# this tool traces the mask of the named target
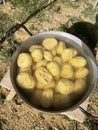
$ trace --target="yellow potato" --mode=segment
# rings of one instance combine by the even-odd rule
[[[48,61],[52,61],[53,57],[52,53],[49,51],[44,51],[44,59],[46,59]]]
[[[25,72],[26,72],[32,75],[32,71],[31,67],[27,68],[18,68],[18,73]]]
[[[62,64],[62,60],[59,56],[55,56],[53,59],[53,61],[57,62],[61,67]]]
[[[66,47],[65,43],[63,41],[59,41],[59,43],[57,49],[57,54],[60,55],[61,55],[63,51]]]
[[[55,89],[55,91],[59,92],[61,94],[67,95],[71,94],[74,90],[74,85],[72,81],[71,81],[63,78],[59,80]]]
[[[42,49],[43,51],[43,49],[42,45],[32,45],[29,49],[30,54],[31,53],[36,49]]]
[[[49,73],[45,67],[39,67],[39,68],[35,70],[35,76],[38,81],[43,84],[46,85],[51,83],[53,79],[52,74],[51,76],[50,71]]]
[[[45,49],[49,50],[53,50],[58,44],[58,41],[54,38],[47,38],[43,40],[42,45],[43,45]]]
[[[45,85],[45,84],[39,81],[37,81],[36,85],[36,89],[40,89],[43,90]]]
[[[31,68],[33,72],[36,68],[36,63],[33,63],[31,67]],[[39,62],[38,61],[38,63],[39,63]]]
[[[55,81],[52,81],[51,83],[44,86],[44,90],[49,89],[54,89],[55,85]]]
[[[74,77],[77,79],[81,78],[85,78],[89,73],[89,70],[85,67],[81,67],[77,69],[74,73]]]
[[[19,86],[20,87],[26,90],[30,90],[35,88],[35,84],[36,84],[35,78],[26,72],[22,72],[18,74],[16,78],[16,81]]]
[[[72,49],[68,48],[66,49],[64,49],[61,55],[62,61],[65,62],[69,61],[71,58],[72,60],[72,58],[74,55],[74,53]]]
[[[79,94],[83,93],[86,88],[86,81],[83,79],[77,79],[74,84],[74,92],[78,94]]]
[[[61,76],[62,78],[66,78],[69,79],[73,77],[73,66],[72,68],[71,64],[67,63],[64,63],[62,66],[61,71]]]
[[[58,76],[60,73],[60,66],[57,62],[51,61],[53,62],[49,62],[47,65],[47,68],[50,73],[54,76]]]
[[[41,99],[41,104],[43,108],[48,108],[52,105],[53,95],[53,91],[50,89],[46,89],[48,90],[43,91]]]
[[[60,78],[60,74],[56,76],[54,78],[57,82]]]
[[[70,96],[68,94],[67,96],[62,94],[55,94],[53,97],[53,103],[52,103],[54,108],[57,110],[63,109],[68,107],[71,106],[72,102]]]
[[[33,57],[34,62],[38,62],[43,59],[43,55],[44,57],[43,52],[41,49],[34,49],[32,53],[31,52],[32,59]]]
[[[55,56],[56,56],[57,52],[56,53],[56,48],[52,50],[51,51],[52,55]]]
[[[35,67],[36,69],[42,66],[46,66],[48,62],[46,59],[44,59],[42,60],[38,62],[37,62]]]
[[[29,49],[30,54],[24,52],[20,54],[19,55],[17,59],[18,73],[16,77],[16,81],[17,85],[25,91],[30,92],[30,96],[29,98],[31,103],[36,106],[45,108],[45,109],[53,107],[54,110],[61,110],[71,106],[74,101],[77,101],[80,95],[78,94],[82,94],[85,90],[87,85],[86,82],[87,75],[89,74],[89,71],[87,67],[84,67],[87,65],[87,61],[83,56],[79,56],[77,50],[73,48],[67,47],[66,49],[66,44],[62,41],[58,41],[54,38],[46,38],[42,41],[42,45],[32,45]]]
[[[73,51],[73,56],[74,56],[78,55],[78,51],[77,50],[73,48],[68,48]]]
[[[82,67],[86,65],[87,63],[86,59],[84,57],[80,56],[75,56],[77,57],[73,57],[69,62],[73,67],[78,67],[76,68],[81,67]]]
[[[30,100],[32,104],[36,106],[40,106],[40,103],[42,94],[42,90],[34,90],[34,91],[30,97]]]
[[[18,67],[23,68],[27,68],[31,67],[33,61],[31,55],[28,53],[21,53],[18,55],[17,62]]]

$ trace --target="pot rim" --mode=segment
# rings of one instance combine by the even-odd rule
[[[86,55],[90,55],[91,57],[92,63],[93,61],[95,65],[95,59],[91,51],[84,42],[75,36],[71,34],[65,32],[57,31],[44,31],[46,32],[41,32],[34,35],[30,37],[22,43],[19,47],[14,53],[12,57],[12,61],[10,65],[10,76],[13,87],[14,88],[16,92],[23,101],[32,108],[42,112],[45,112],[55,114],[63,113],[69,111],[71,111],[78,108],[80,104],[81,105],[86,99],[87,101],[87,99],[90,95],[94,88],[94,84],[91,91],[89,95],[80,101],[79,101],[74,105],[69,108],[71,109],[67,108],[64,110],[51,111],[42,109],[34,106],[27,100],[24,98],[17,88],[14,81],[13,82],[12,72],[13,70],[11,69],[13,65],[13,57],[15,57],[17,51],[19,51],[20,54],[20,50],[28,40],[33,40],[31,39],[37,36],[46,35],[56,34],[54,35],[61,35],[63,37],[67,37],[67,38],[72,40],[79,44],[80,47],[83,47],[83,45],[85,46],[84,48],[85,50],[85,47],[88,49],[88,51],[83,50],[85,51]]]

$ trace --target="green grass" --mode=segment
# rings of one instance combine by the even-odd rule
[[[80,17],[71,16],[67,16],[68,18],[72,20],[73,23],[75,23],[83,21]]]
[[[81,12],[84,16],[86,18],[88,18],[95,22],[95,20],[96,12],[98,12],[98,9],[96,7],[96,11],[92,11],[93,5],[91,4],[87,4],[87,8],[84,8],[86,9]]]
[[[62,2],[63,4],[64,2],[65,7],[70,8],[76,9],[79,8],[79,4],[80,2],[79,1],[75,2],[69,1],[71,0],[68,0],[64,1],[66,0],[61,0]]]
[[[12,54],[11,53],[9,50],[2,50],[1,49],[0,54],[6,62],[10,62]]]
[[[84,124],[88,129],[89,130],[98,130],[98,121],[97,123],[93,121],[92,121],[88,118],[86,118],[86,122],[85,120]]]
[[[66,32],[67,31],[66,27],[67,29],[66,24],[61,24],[57,30],[60,31]]]
[[[12,19],[6,14],[2,12],[0,12],[0,37],[3,37],[6,31],[7,29],[8,31],[9,26],[10,28],[12,24],[14,19]]]
[[[37,0],[28,0],[30,1],[26,0],[22,0],[24,1],[18,0],[18,3],[17,0],[10,0],[10,2],[12,2],[10,3],[14,5],[12,6],[14,6],[21,9],[21,11],[20,15],[18,15],[17,19],[21,22],[23,22],[26,18],[27,17],[38,9],[45,5],[47,2],[47,0],[39,0],[41,1]],[[8,1],[9,1],[9,0],[6,0]]]
[[[19,12],[16,11],[13,16],[13,14],[11,14],[9,15],[2,12],[0,12],[0,37],[3,37],[8,29],[12,26],[16,24],[18,20],[19,23],[21,23],[26,20],[26,19],[29,15],[34,13],[35,12],[39,9],[39,10],[38,14],[35,16],[30,18],[33,19],[36,17],[37,20],[41,22],[46,19],[44,19],[44,9],[43,11],[41,10],[40,10],[43,6],[47,5],[47,1],[49,0],[28,0],[30,1],[26,0],[23,1],[21,0],[16,1],[18,0],[8,0],[5,2],[10,2],[12,5],[12,7],[19,8],[17,9],[21,11]],[[53,7],[52,3],[50,7],[52,8]]]

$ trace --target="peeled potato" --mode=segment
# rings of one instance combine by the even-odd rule
[[[73,57],[69,62],[73,67],[78,67],[76,68],[81,67],[82,67],[86,65],[87,63],[86,59],[84,57],[80,56],[75,56],[77,57]]]
[[[74,92],[78,94],[79,94],[83,93],[86,87],[86,81],[83,79],[77,79],[74,84]]]
[[[36,67],[36,63],[32,63],[34,64],[31,66],[32,71],[35,71]]]
[[[52,104],[53,95],[53,91],[50,89],[46,89],[48,90],[43,91],[41,99],[41,104],[43,108],[49,108]]]
[[[51,83],[53,79],[52,75],[49,73],[45,67],[39,67],[39,68],[35,70],[35,76],[38,81],[43,84],[46,85]]]
[[[40,102],[42,94],[42,90],[34,90],[34,91],[31,96],[30,99],[31,103],[36,106],[40,106]]]
[[[89,71],[86,67],[82,67],[78,68],[74,73],[74,77],[77,79],[82,78],[84,78],[88,75]]]
[[[55,56],[53,59],[53,61],[57,62],[60,66],[62,65],[62,61],[60,57],[59,56]]]
[[[42,66],[46,66],[48,62],[46,59],[44,59],[42,60],[38,62],[37,62],[35,67],[36,69]]]
[[[52,61],[53,57],[52,53],[49,51],[44,51],[44,58],[48,61]]]
[[[37,81],[36,85],[36,89],[39,89],[44,90],[44,88],[45,84],[39,81]]]
[[[57,54],[60,55],[61,55],[63,51],[66,47],[65,43],[63,41],[59,41],[57,49]]]
[[[71,58],[72,60],[72,58],[74,55],[73,49],[72,51],[70,48],[66,48],[68,49],[64,49],[61,55],[62,61],[65,62],[69,61]]]
[[[62,66],[61,71],[61,76],[62,78],[66,78],[69,79],[73,77],[73,69],[71,65],[72,64],[66,63],[65,62]]]
[[[72,81],[71,81],[63,78],[59,80],[55,89],[55,91],[59,92],[61,94],[67,95],[71,94],[74,90],[74,85]]]
[[[80,97],[79,96],[83,94],[87,86],[86,81],[88,78],[89,71],[87,67],[86,68],[87,62],[87,61],[83,56],[79,56],[78,52],[75,48],[71,47],[66,47],[66,43],[62,41],[57,42],[57,39],[53,38],[49,37],[51,38],[46,38],[42,41],[41,45],[33,45],[27,50],[31,53],[20,53],[20,54],[17,59],[18,73],[16,77],[16,81],[18,86],[26,92],[29,92],[30,96],[29,98],[32,105],[46,109],[48,108],[55,110],[63,110],[70,107],[73,103],[78,101]]]
[[[32,45],[29,49],[30,54],[31,53],[36,49],[43,49],[42,45]]]
[[[36,83],[34,77],[29,74],[26,72],[22,72],[18,74],[16,78],[16,81],[19,86],[20,87],[26,90],[29,90],[34,89]]]
[[[56,56],[57,52],[55,47],[53,50],[51,50],[52,55],[55,56]]]
[[[45,48],[45,49],[49,50],[53,50],[58,44],[58,41],[54,38],[47,38],[43,40],[42,44]]]
[[[33,57],[34,62],[38,62],[43,59],[43,51],[40,49],[34,49],[32,53],[31,52],[32,59]]]
[[[30,66],[29,68],[20,68],[18,69],[18,73],[25,72],[30,73],[28,74],[32,74],[32,70]]]
[[[65,96],[67,95],[59,94],[55,94],[53,97],[53,103],[52,103],[54,108],[57,110],[59,109],[63,109],[68,107],[71,106],[71,99],[69,95]]]
[[[77,50],[73,48],[68,48],[73,51],[73,56],[75,56],[79,53],[78,52]]]
[[[54,78],[57,82],[60,78],[60,74],[56,76]]]
[[[47,65],[47,68],[50,73],[54,76],[58,76],[60,73],[60,65],[57,63],[53,61],[51,63],[50,61]]]
[[[55,81],[52,81],[51,83],[44,86],[44,90],[49,89],[54,89],[55,85]]]
[[[17,63],[18,67],[23,68],[27,68],[31,67],[32,63],[32,58],[30,54],[28,53],[20,53],[17,59]]]

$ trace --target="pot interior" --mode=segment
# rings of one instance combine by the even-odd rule
[[[20,97],[23,101],[33,108],[37,109],[38,110],[46,112],[55,113],[63,112],[75,109],[82,103],[86,100],[92,91],[94,87],[94,76],[93,67],[91,62],[89,58],[92,58],[94,61],[94,58],[92,52],[90,50],[81,40],[70,34],[61,32],[49,31],[51,32],[45,32],[37,34],[29,38],[20,45],[18,49],[14,52],[11,63],[10,68],[10,73],[12,84],[16,92]],[[85,91],[82,95],[78,95],[78,98],[77,95],[73,101],[72,105],[67,108],[66,108],[59,110],[55,110],[51,108],[49,109],[44,109],[40,107],[39,108],[34,106],[31,102],[30,104],[28,93],[25,92],[18,87],[16,83],[17,67],[17,63],[16,63],[18,55],[22,52],[28,52],[29,47],[34,44],[41,44],[43,39],[48,38],[51,37],[58,39],[56,40],[60,40],[66,43],[67,47],[72,47],[76,49],[77,51],[78,49],[79,54],[84,57],[86,58],[87,62],[87,66],[90,71],[90,73],[88,77],[87,78],[87,87]]]

